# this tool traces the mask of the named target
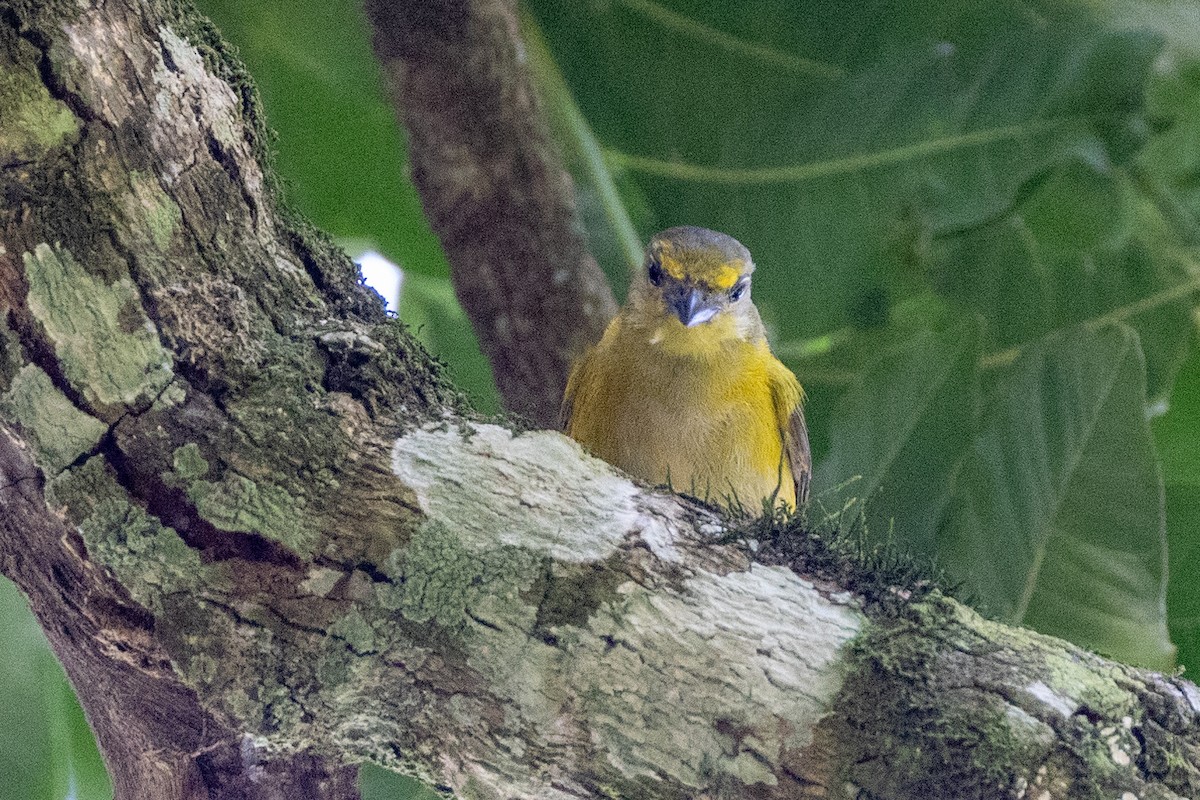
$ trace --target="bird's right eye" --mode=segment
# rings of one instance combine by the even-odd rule
[[[663,270],[661,265],[657,259],[651,259],[648,268],[648,278],[651,283],[656,286],[660,286],[663,278]]]

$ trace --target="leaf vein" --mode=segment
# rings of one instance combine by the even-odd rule
[[[948,136],[874,152],[798,165],[758,168],[732,168],[704,166],[681,161],[669,161],[627,153],[606,147],[605,156],[613,167],[679,180],[729,185],[753,185],[803,182],[826,176],[860,172],[961,149],[979,147],[1005,140],[1022,140],[1035,135],[1082,122],[1080,118],[1065,117],[1018,125],[987,129],[952,136]]]

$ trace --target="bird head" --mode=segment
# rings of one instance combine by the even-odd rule
[[[762,325],[750,299],[750,286],[754,265],[749,252],[741,243],[726,234],[698,227],[682,226],[668,229],[655,235],[647,245],[642,276],[634,284],[631,298],[645,315],[680,323],[673,330],[682,334],[680,327],[709,335],[716,328],[746,337]]]

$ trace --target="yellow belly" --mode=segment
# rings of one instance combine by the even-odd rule
[[[717,353],[696,355],[674,353],[636,341],[628,342],[607,338],[589,357],[575,387],[568,433],[598,456],[637,477],[723,505],[738,503],[756,513],[762,500],[778,491],[778,499],[794,505],[794,484],[784,460],[781,429],[771,391],[769,367],[773,357],[764,343],[729,342]]]

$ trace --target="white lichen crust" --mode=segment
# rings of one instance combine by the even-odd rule
[[[414,491],[422,511],[457,532],[459,543],[479,557],[507,548],[523,548],[548,559],[574,564],[620,562],[624,554],[650,550],[654,559],[641,561],[603,600],[571,623],[548,626],[540,640],[531,640],[529,624],[538,614],[537,604],[491,607],[485,635],[475,643],[485,656],[471,659],[507,703],[506,724],[541,737],[541,747],[576,747],[579,758],[595,759],[581,771],[618,777],[625,782],[667,783],[699,793],[716,783],[776,786],[785,760],[795,761],[813,739],[813,728],[830,711],[846,670],[841,648],[861,630],[862,614],[849,606],[831,602],[810,583],[784,568],[755,565],[743,570],[716,572],[690,553],[698,549],[692,525],[606,464],[583,454],[575,443],[552,431],[518,435],[494,425],[425,427],[400,438],[393,447],[394,474]],[[485,758],[463,759],[472,784],[525,797],[568,797],[519,776],[529,767],[499,750]]]

